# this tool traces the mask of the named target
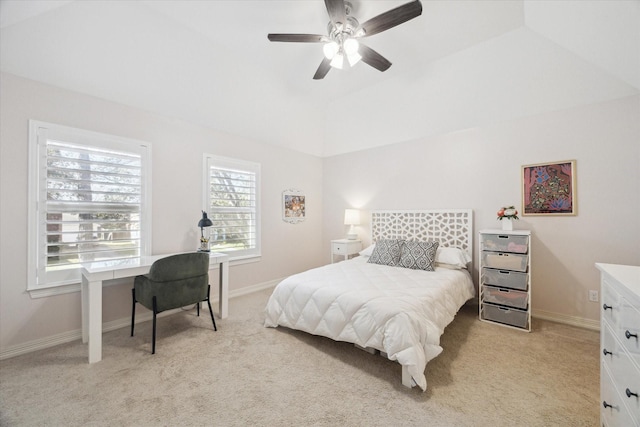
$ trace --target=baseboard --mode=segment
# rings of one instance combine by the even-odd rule
[[[600,330],[600,321],[574,316],[540,310],[532,310],[532,317],[551,321],[558,323],[565,324],[591,330],[598,331]],[[478,307],[478,303],[477,299],[471,299],[465,304],[469,306],[474,306],[477,311]]]
[[[12,346],[0,351],[0,360],[2,360],[37,351],[82,339],[82,329],[69,331],[43,338]],[[229,292],[230,299],[275,287],[282,279],[277,279],[245,287],[235,290]],[[103,333],[130,326],[130,317],[113,320],[103,324]],[[152,320],[152,312],[136,314],[136,324],[147,321]],[[180,311],[180,309],[166,311],[160,314],[159,317],[167,316]],[[214,307],[218,304],[218,298],[212,298],[211,302]]]
[[[566,324],[583,328],[596,331],[600,331],[600,321],[598,320],[586,319],[581,317],[565,315],[564,314],[549,312],[541,310],[534,310],[532,313],[532,317],[556,322],[559,323]]]

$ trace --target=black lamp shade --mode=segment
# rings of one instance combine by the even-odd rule
[[[202,211],[202,218],[199,220],[198,227],[202,228],[207,227],[209,227],[213,225],[211,219],[210,220],[207,216],[207,213],[204,211]]]

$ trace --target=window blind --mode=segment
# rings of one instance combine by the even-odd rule
[[[81,279],[81,264],[96,261],[125,261],[149,254],[151,243],[151,145],[146,142],[44,122],[29,120],[29,181],[28,274],[27,289],[34,298],[75,291]]]
[[[233,258],[255,255],[259,255],[259,210],[258,206],[259,194],[259,165],[251,163],[216,157],[209,157],[208,162],[208,200],[209,216],[214,224],[209,228],[210,247],[211,251],[226,252],[233,252]]]
[[[140,155],[47,140],[46,147],[46,270],[54,270],[75,267],[77,263],[136,257],[140,257],[141,245],[140,225],[142,197],[142,164]]]

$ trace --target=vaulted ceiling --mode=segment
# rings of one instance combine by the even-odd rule
[[[270,43],[267,33],[302,33],[325,34],[328,18],[323,0],[196,1],[114,1],[0,0],[0,66],[2,71],[257,140],[320,156],[329,156],[618,98],[640,93],[640,0],[572,1],[501,1],[423,1],[422,16],[367,39],[367,44],[394,63],[384,74],[360,62],[352,69],[331,70],[324,80],[311,79],[323,57],[321,45],[302,43]],[[354,14],[361,22],[408,1],[354,1]]]

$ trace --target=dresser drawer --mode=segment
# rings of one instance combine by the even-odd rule
[[[602,304],[601,311],[602,319],[608,323],[611,327],[615,329],[620,315],[620,301],[621,297],[618,292],[616,292],[614,288],[605,281],[604,281],[601,289],[602,297]]]
[[[490,286],[483,286],[483,301],[486,302],[521,309],[527,309],[528,305],[528,293],[526,292]]]
[[[521,328],[526,328],[528,320],[528,313],[529,312],[513,308],[508,308],[486,303],[482,303],[482,319],[489,320]]]
[[[486,267],[504,270],[509,270],[523,272],[527,272],[528,255],[497,252],[492,252],[484,251],[482,255],[483,257],[483,263]]]
[[[526,291],[528,288],[528,273],[517,272],[506,270],[502,270],[486,268],[482,268],[482,284],[493,285],[497,287],[503,287]]]
[[[634,307],[623,297],[621,297],[619,305],[620,309],[616,332],[617,337],[623,345],[638,368],[640,369],[640,312]]]
[[[490,251],[520,253],[525,254],[528,252],[529,236],[513,235],[507,234],[503,235],[495,234],[497,235],[485,234],[483,236],[481,249]]]
[[[603,364],[614,379],[612,386],[620,396],[622,401],[636,419],[640,421],[640,369],[633,363],[630,355],[608,326],[604,325],[601,335],[602,341],[602,347],[601,351]]]
[[[601,389],[600,395],[601,399],[600,404],[601,412],[601,416],[604,420],[606,426],[611,427],[617,427],[638,426],[637,421],[633,419],[630,411],[626,405],[621,395],[617,392],[614,381],[611,374],[603,363],[601,366],[601,373],[600,377]]]

